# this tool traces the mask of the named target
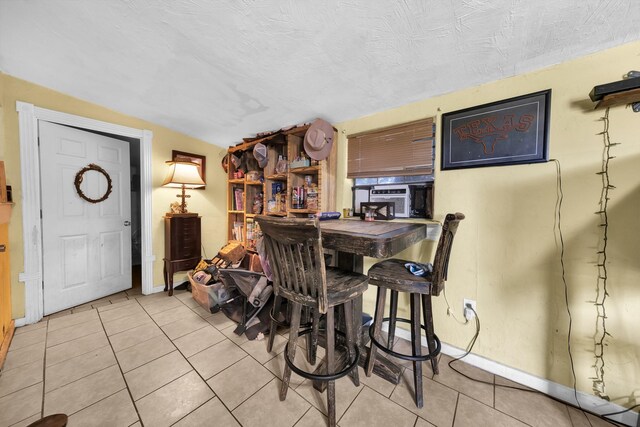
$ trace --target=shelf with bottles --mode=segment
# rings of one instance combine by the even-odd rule
[[[245,214],[261,214],[263,211],[264,198],[263,187],[262,185],[258,186],[252,186],[245,186],[246,196],[246,201]]]
[[[254,219],[253,217],[248,217],[246,221],[246,234],[245,247],[247,250],[256,251],[256,245],[257,241],[262,234],[258,223]]]

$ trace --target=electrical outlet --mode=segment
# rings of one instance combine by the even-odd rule
[[[463,312],[465,319],[470,320],[474,318],[475,318],[476,305],[476,301],[474,300],[468,299],[464,299],[463,302]]]

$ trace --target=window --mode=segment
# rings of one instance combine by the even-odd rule
[[[433,175],[434,143],[435,128],[433,117],[403,124],[358,134],[348,135],[348,155],[347,178],[370,178],[424,175]]]
[[[360,213],[360,203],[373,200],[370,191],[375,186],[380,189],[387,185],[392,189],[406,188],[410,209],[404,209],[405,202],[396,201],[396,216],[432,218],[433,210],[433,197],[435,138],[435,127],[433,117],[412,122],[363,133],[348,135],[348,154],[347,177],[354,179],[353,196],[353,208],[356,213]]]

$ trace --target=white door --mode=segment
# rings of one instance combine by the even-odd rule
[[[129,144],[123,141],[56,124],[39,121],[40,145],[43,251],[43,277],[44,315],[52,313],[131,288],[131,226]],[[106,171],[112,182],[112,192],[105,201],[92,203],[81,198],[75,188],[74,181],[77,173],[90,164],[96,164]],[[95,200],[99,199],[107,192],[108,180],[101,172],[91,170],[84,173],[80,188],[86,197]]]

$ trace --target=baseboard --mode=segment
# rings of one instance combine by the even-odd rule
[[[18,327],[21,327],[27,325],[26,317],[21,317],[23,318],[15,319],[14,320],[16,329]]]
[[[492,360],[471,353],[463,359],[467,363],[486,371],[539,391],[556,399],[577,407],[578,406],[573,388],[568,387],[501,364]],[[584,410],[598,415],[622,411],[628,409],[614,403],[601,399],[597,396],[578,391],[577,394],[580,405]],[[629,411],[622,414],[609,417],[611,419],[631,427],[640,426],[640,417],[637,412]],[[442,342],[442,353],[455,358],[463,355],[466,351]],[[409,331],[397,327],[395,336],[411,341],[411,335]],[[422,346],[427,347],[426,338],[422,336]],[[384,323],[383,330],[387,329]]]
[[[160,292],[164,292],[164,285],[157,285],[153,287],[152,290],[151,294],[159,293]]]

